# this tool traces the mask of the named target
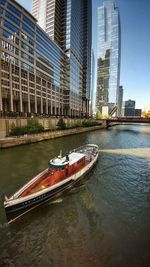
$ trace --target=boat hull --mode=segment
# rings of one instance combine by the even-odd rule
[[[19,203],[15,204],[11,206],[5,207],[5,210],[8,222],[9,223],[13,221],[24,214],[37,207],[40,205],[41,205],[48,201],[53,201],[53,200],[58,198],[61,195],[67,191],[71,189],[70,188],[74,186],[75,182],[74,180],[70,180],[70,181],[56,188],[45,193],[30,199],[31,200],[26,200]]]
[[[66,192],[67,192],[79,182],[93,167],[97,161],[98,157],[98,152],[97,154],[92,161],[81,170],[68,178],[62,183],[58,183],[54,188],[51,188],[41,191],[40,190],[38,194],[29,195],[31,196],[25,198],[23,197],[16,200],[9,201],[4,202],[4,205],[8,223],[10,223],[36,207],[41,205],[48,201],[52,201],[56,199]]]

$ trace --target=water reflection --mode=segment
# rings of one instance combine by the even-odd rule
[[[119,126],[115,128],[83,134],[76,136],[72,136],[16,148],[0,151],[1,172],[0,187],[0,240],[0,262],[1,266],[13,266],[18,267],[23,266],[66,267],[71,266],[100,267],[104,266],[109,267],[148,267],[150,260],[150,229],[149,225],[150,213],[150,136],[144,133],[145,130],[149,130],[148,126],[126,126],[131,127],[130,131],[124,131],[125,126]],[[5,193],[12,193],[26,181],[45,168],[49,159],[56,155],[61,150],[65,153],[75,147],[88,143],[95,143],[99,145],[100,149],[100,156],[95,167],[85,178],[81,183],[68,194],[59,199],[55,202],[46,204],[39,208],[27,214],[11,225],[7,226],[3,205],[3,197]],[[141,134],[132,134],[132,132],[138,132]]]
[[[150,159],[150,148],[127,148],[125,149],[101,149],[100,152],[103,153],[101,152],[112,154],[128,155],[131,156],[142,157]]]

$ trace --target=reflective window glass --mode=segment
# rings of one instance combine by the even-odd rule
[[[15,57],[8,54],[4,52],[2,52],[1,57],[3,59],[8,62],[11,62],[12,64],[19,65],[19,60],[15,58]]]
[[[19,18],[18,20],[15,16],[8,12],[4,13],[6,14],[6,17],[10,19],[10,20],[18,25],[20,25],[20,23]]]
[[[10,10],[16,15],[20,17],[21,17],[21,13],[16,7],[9,3],[6,5],[8,6],[6,7]]]
[[[21,52],[21,57],[27,60],[31,63],[33,64],[34,63],[34,59],[25,53],[23,52]]]
[[[0,14],[4,13],[3,12],[3,8],[0,7]]]
[[[15,55],[19,55],[19,50],[11,44],[3,40],[2,41],[2,46],[5,50],[6,49],[11,52],[17,54]]]
[[[8,28],[15,33],[19,35],[19,29],[14,26],[10,23],[8,21],[4,20],[4,26]]]
[[[45,46],[45,44],[48,46],[49,43],[49,46],[51,46],[59,55],[63,56],[63,53],[61,51],[52,41],[42,30],[37,27],[37,32],[44,40],[48,42],[48,43],[47,45],[42,39],[41,38],[42,43],[43,41]],[[39,38],[37,35],[37,40]]]
[[[3,30],[3,37],[4,37],[8,39],[14,43],[19,44],[19,39],[18,38],[7,31],[5,30]]]
[[[27,64],[23,62],[21,62],[21,68],[25,70],[30,72],[34,72],[34,69],[30,66]]]
[[[52,56],[41,47],[38,45],[36,45],[36,49],[39,51],[40,51],[41,54],[48,58],[58,66],[60,67],[61,65],[59,61],[54,58],[52,57],[54,56]]]
[[[51,44],[49,45],[40,38],[37,36],[37,38],[36,38],[38,42],[42,45],[48,50],[50,50],[50,52],[54,54],[54,56],[58,59],[60,59],[60,57],[57,53],[52,50]]]
[[[34,46],[34,41],[27,36],[26,34],[22,33],[21,32],[21,37],[27,42],[33,46]]]
[[[35,25],[29,18],[24,15],[23,14],[23,19],[28,25],[34,29],[35,27]]]
[[[48,68],[46,67],[38,61],[36,61],[36,66],[39,67],[39,68],[53,76],[53,72]]]
[[[34,33],[29,27],[24,24],[22,26],[23,31],[24,30],[32,36],[34,37]]]
[[[5,0],[0,0],[0,4],[5,5]]]
[[[22,48],[27,51],[31,54],[33,55],[34,54],[34,50],[30,47],[24,43],[22,41],[21,46]]]

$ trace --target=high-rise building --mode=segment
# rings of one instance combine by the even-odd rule
[[[92,7],[91,0],[49,0],[45,1],[41,0],[33,0],[32,5],[32,13],[37,19],[39,24],[46,32],[63,50],[66,54],[68,58],[67,65],[67,71],[69,86],[69,90],[65,92],[66,99],[69,99],[68,112],[71,115],[89,114],[90,85],[91,57],[91,30],[92,24],[91,20],[92,16]]]
[[[64,52],[56,43],[52,41],[50,37],[37,25],[36,20],[33,16],[14,0],[0,0],[0,48],[1,52],[0,57],[0,110],[3,114],[12,115],[17,112],[18,114],[31,113],[53,115],[67,115],[66,103],[67,101],[65,93],[68,89],[68,79],[66,69],[66,62],[68,59]]]
[[[117,110],[117,114],[118,116],[122,116],[122,111],[123,97],[123,86],[119,86],[117,99],[118,99],[117,109],[118,108]]]
[[[142,111],[142,109],[135,109],[135,116],[141,117]]]
[[[103,4],[98,7],[98,35],[97,68],[97,79],[96,102],[96,108],[98,112],[102,113],[103,107],[108,107],[108,111],[110,114],[113,107],[118,105],[118,95],[120,76],[120,64],[121,34],[120,23],[119,10],[115,5],[112,0],[104,0]]]
[[[124,101],[123,106],[124,112],[124,116],[135,116],[135,101],[130,99],[126,101]]]
[[[95,60],[94,51],[92,48],[91,59],[91,86],[90,101],[90,114],[93,115],[95,111]]]
[[[32,3],[32,12],[33,16],[37,19],[38,23],[42,28],[51,38],[53,40],[61,47],[63,44],[63,38],[62,40],[63,34],[63,22],[65,11],[65,0],[33,0]]]
[[[0,67],[0,111],[7,113],[9,112],[30,113],[40,113],[50,115],[61,115],[80,116],[84,113],[87,115],[89,111],[88,108],[90,85],[91,44],[91,17],[88,19],[91,9],[91,0],[60,0],[50,1],[52,0],[43,1],[37,0],[33,1],[33,8],[34,17],[14,0],[0,0],[0,42],[1,46]],[[39,26],[35,17],[39,20]]]

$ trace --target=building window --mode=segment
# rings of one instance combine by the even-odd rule
[[[34,46],[34,41],[27,36],[26,34],[22,33],[21,34],[22,39],[23,39],[31,45]]]
[[[9,31],[3,30],[3,37],[4,37],[13,42],[13,43],[17,43],[15,44],[19,45],[19,41],[18,37],[15,36],[8,32]]]
[[[21,77],[27,79],[27,71],[23,70],[21,70]],[[22,79],[22,81],[23,81],[23,80]]]
[[[20,23],[19,18],[18,20],[15,16],[8,12],[4,13],[7,15],[5,16],[11,20],[11,21],[20,26]]]
[[[0,4],[5,5],[5,0],[0,0]]]
[[[3,14],[3,8],[0,7],[0,14]]]
[[[33,55],[34,53],[33,49],[29,47],[29,46],[22,42],[21,44],[21,48],[22,48],[28,52]]]
[[[21,57],[27,60],[28,61],[33,64],[34,63],[34,59],[25,53],[23,52],[21,52]]]
[[[7,50],[11,52],[17,54],[15,55],[19,55],[19,50],[15,47],[9,43],[3,40],[2,41],[2,47]]]
[[[8,54],[4,52],[2,52],[1,57],[1,58],[10,63],[17,65],[19,65],[19,60],[15,58],[15,57]]]
[[[35,29],[35,25],[29,18],[24,15],[23,16],[23,21],[27,23],[28,25],[34,29]]]
[[[19,29],[14,26],[10,23],[8,21],[4,20],[4,26],[8,28],[9,29],[14,32],[14,33],[19,35]]]
[[[7,4],[7,8],[13,12],[13,13],[19,17],[21,17],[21,13],[16,7],[9,3]],[[5,0],[1,0],[3,1]]]
[[[27,64],[23,62],[21,62],[21,68],[25,70],[30,72],[34,72],[34,69],[30,66]]]
[[[29,27],[24,24],[23,23],[22,28],[24,31],[25,31],[33,37],[34,37],[35,34],[34,33]]]
[[[35,80],[35,76],[34,75],[30,73],[29,76],[29,80],[34,82]]]

